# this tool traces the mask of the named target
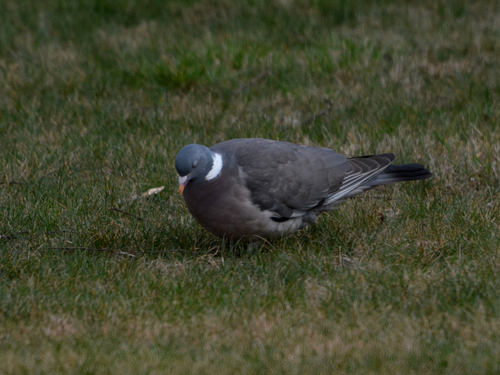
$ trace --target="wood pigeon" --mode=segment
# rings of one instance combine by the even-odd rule
[[[183,195],[190,213],[206,230],[219,236],[234,240],[245,238],[273,236],[295,231],[315,221],[317,214],[334,209],[344,200],[380,185],[392,184],[397,182],[428,179],[433,175],[421,164],[390,165],[396,157],[393,153],[347,158],[330,149],[303,146],[287,142],[254,138],[250,139],[234,139],[217,144],[209,148],[203,145],[191,144],[183,147],[176,157],[175,166],[179,176],[179,190]]]

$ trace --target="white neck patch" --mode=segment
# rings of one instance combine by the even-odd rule
[[[223,163],[221,155],[216,153],[212,153],[213,161],[213,165],[211,169],[208,173],[205,178],[206,181],[211,180],[219,175],[220,172],[223,166]]]

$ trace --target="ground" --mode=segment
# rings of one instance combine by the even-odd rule
[[[341,0],[189,1],[5,0],[0,15],[0,346],[0,374],[20,374],[280,373],[486,374],[500,372],[500,202],[500,69],[500,7],[497,1],[345,1]],[[243,243],[227,243],[207,233],[191,218],[178,191],[173,159],[183,145],[194,142],[209,145],[235,137],[261,137],[331,148],[348,156],[394,152],[398,163],[421,162],[435,174],[432,180],[379,188],[344,204],[339,210],[321,216],[316,224],[285,238],[270,241],[251,253]],[[164,189],[146,197],[140,194],[163,185]]]

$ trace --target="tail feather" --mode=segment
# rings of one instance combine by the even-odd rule
[[[387,185],[407,181],[424,180],[432,177],[434,175],[422,165],[416,163],[400,165],[392,165],[390,164],[395,158],[394,154],[382,154],[380,155],[374,155],[358,157],[349,159],[352,169],[346,176],[339,190],[336,191],[325,200],[323,210],[328,210],[337,207],[339,203],[348,198],[353,197],[373,188],[380,185]]]
[[[434,175],[421,164],[412,163],[414,164],[396,165],[391,165],[387,167],[384,171],[372,179],[366,182],[362,185],[369,188],[374,187],[380,185],[384,185],[407,181],[423,180],[430,178]]]

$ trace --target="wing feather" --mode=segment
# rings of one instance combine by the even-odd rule
[[[250,191],[253,203],[257,205],[264,210],[272,210],[281,216],[292,217],[301,216],[308,210],[315,207],[329,195],[338,190],[346,173],[350,168],[346,158],[330,149],[302,146],[290,143],[260,139],[235,139],[212,146],[211,151],[232,155],[239,167],[245,184]],[[284,209],[281,205],[288,207],[291,211]]]
[[[362,185],[376,176],[391,164],[394,159],[394,154],[386,154],[348,159],[330,149],[302,146],[291,143],[253,138],[255,139],[235,139],[217,144],[210,149],[218,153],[225,154],[225,162],[237,163],[241,179],[250,192],[252,201],[263,210],[271,211],[274,218],[291,218],[305,215],[307,211],[323,206],[330,205],[368,189],[370,185]]]

